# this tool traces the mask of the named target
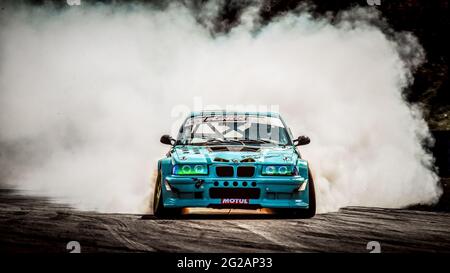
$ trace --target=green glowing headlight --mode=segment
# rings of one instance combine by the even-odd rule
[[[208,170],[207,165],[175,165],[173,168],[173,174],[178,175],[206,175],[208,174]]]
[[[262,175],[266,175],[283,176],[287,176],[294,175],[296,171],[294,166],[284,165],[269,165],[267,166],[263,166],[262,171]]]

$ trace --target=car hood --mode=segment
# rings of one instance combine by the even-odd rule
[[[220,146],[190,146],[178,146],[173,148],[172,155],[175,164],[199,164],[226,163],[253,162],[263,164],[296,164],[298,156],[293,147],[242,146],[238,145]]]

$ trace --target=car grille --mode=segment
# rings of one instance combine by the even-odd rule
[[[234,175],[234,168],[231,166],[217,166],[216,169],[216,173],[218,177],[233,177]]]
[[[232,166],[217,166],[216,169],[216,173],[218,177],[233,177],[235,176],[234,171],[234,167]],[[253,166],[240,166],[238,167],[237,168],[237,177],[253,177],[255,173],[255,167]]]
[[[239,166],[237,170],[237,176],[240,177],[253,177],[255,172],[255,167],[253,166]]]
[[[258,188],[211,188],[209,191],[210,198],[232,198],[251,199],[258,199],[260,196],[260,189]]]

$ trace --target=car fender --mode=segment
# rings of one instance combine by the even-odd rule
[[[162,178],[172,173],[172,166],[173,168],[172,160],[169,158],[163,158],[165,159],[160,159],[158,162],[158,171],[161,171],[161,174]]]

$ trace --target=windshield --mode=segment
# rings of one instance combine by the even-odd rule
[[[259,145],[286,145],[291,143],[288,133],[283,123],[279,118],[275,117],[252,115],[215,115],[213,116],[199,116],[188,118],[180,130],[177,143],[185,145],[225,144],[248,145],[246,144]]]

